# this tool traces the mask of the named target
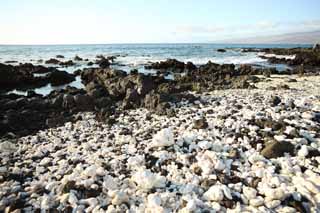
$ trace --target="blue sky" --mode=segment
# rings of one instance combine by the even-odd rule
[[[0,44],[30,44],[105,43],[184,42],[210,42],[229,39],[266,35],[280,34],[290,32],[313,31],[320,29],[320,0],[314,0],[195,0],[109,0],[79,0],[75,1],[61,0],[1,0],[0,7]]]

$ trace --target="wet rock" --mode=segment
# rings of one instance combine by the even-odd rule
[[[223,53],[227,51],[224,49],[217,49],[217,52],[220,52]]]
[[[62,59],[65,58],[63,55],[56,55],[56,58]]]
[[[61,62],[60,61],[59,65],[67,67],[69,66],[73,66],[76,64],[71,60],[67,60],[69,61]]]
[[[264,149],[261,152],[261,154],[265,157],[269,159],[271,158],[275,158],[284,156],[285,153],[288,153],[292,155],[294,154],[294,145],[288,142],[281,142],[275,141],[271,141],[266,144]]]
[[[189,62],[186,64],[175,59],[167,59],[166,61],[156,62],[151,64],[147,66],[144,67],[147,69],[151,69],[166,70],[179,73],[180,72],[182,72],[186,70],[189,71],[195,70],[196,68],[197,67],[190,62]]]
[[[74,57],[75,62],[76,61],[82,61],[83,59],[77,55]]]
[[[53,64],[57,65],[62,62],[58,61],[60,60],[54,59],[50,59],[46,61],[45,60],[45,64]]]
[[[27,97],[29,98],[38,97],[42,97],[42,95],[38,94],[34,91],[33,90],[29,90],[28,92],[27,90]]]
[[[9,64],[14,63],[18,63],[18,61],[10,60],[9,61],[5,61],[4,63]]]
[[[75,79],[74,75],[70,74],[65,71],[55,71],[48,74],[48,78],[50,79],[50,82],[52,86],[58,86],[67,84],[75,80]]]
[[[103,57],[101,58],[95,63],[99,65],[99,67],[105,69],[105,68],[109,68],[111,64],[109,60],[107,58]]]
[[[39,87],[44,86],[48,83],[48,79],[44,77],[35,77],[34,78],[33,73],[43,73],[50,72],[56,69],[52,69],[46,68],[42,66],[34,66],[31,64],[23,64],[16,66],[1,64],[0,65],[0,89],[10,89],[14,88],[17,89],[22,88],[20,89]]]
[[[132,75],[135,75],[139,73],[137,69],[134,69],[130,71],[131,76]]]

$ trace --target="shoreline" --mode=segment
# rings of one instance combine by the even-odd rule
[[[29,91],[26,96],[13,95],[0,95],[0,212],[39,211],[88,212],[249,212],[317,212],[320,207],[320,76],[309,68],[305,70],[300,67],[282,74],[274,68],[256,68],[250,65],[216,64],[211,62],[198,66],[173,59],[149,64],[144,68],[157,70],[157,75],[144,75],[135,70],[128,73],[110,68],[111,60],[99,55],[98,68],[87,68],[71,74],[61,73],[54,69],[40,78],[32,77],[34,73],[47,72],[48,68],[30,65],[8,66],[2,64],[3,70],[13,77],[4,84],[12,87],[21,86],[20,82],[32,87],[37,80],[59,84],[79,76],[86,87],[80,89],[69,87],[63,90],[51,92],[48,96],[42,96]],[[175,77],[172,81],[164,78],[169,73]]]

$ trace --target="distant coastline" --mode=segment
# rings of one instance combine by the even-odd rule
[[[319,31],[305,32],[300,32],[281,34],[274,35],[260,36],[242,38],[230,39],[223,40],[218,42],[224,43],[237,44],[286,44],[301,44],[312,45],[316,43],[320,43],[320,29]]]

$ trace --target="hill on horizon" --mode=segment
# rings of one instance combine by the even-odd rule
[[[320,43],[320,29],[319,31],[307,32],[300,32],[283,34],[266,36],[260,36],[247,38],[237,39],[230,39],[219,42],[231,43],[244,44],[311,44]]]

